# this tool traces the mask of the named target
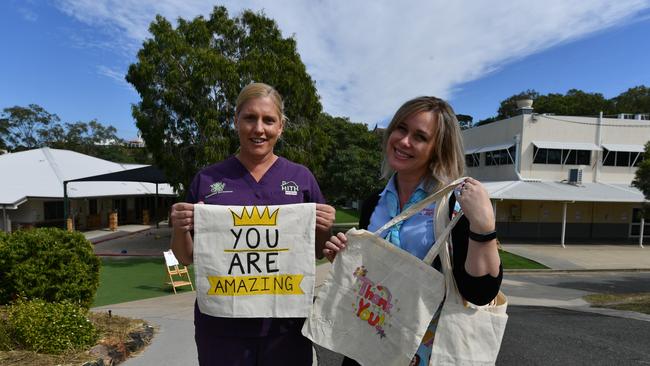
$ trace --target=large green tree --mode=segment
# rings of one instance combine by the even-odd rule
[[[369,131],[365,124],[350,122],[347,118],[333,117],[323,113],[319,119],[319,126],[329,138],[325,161],[323,168],[325,172],[319,181],[322,189],[328,200],[342,204],[350,200],[361,199],[383,186],[384,182],[380,178],[380,168],[382,159],[381,142],[382,135],[374,131]]]
[[[20,106],[6,107],[0,115],[0,144],[2,148],[6,148],[11,151],[27,150],[44,146],[45,142],[43,135],[51,125],[57,124],[60,120],[56,114],[52,114],[48,112],[42,107],[36,104],[31,104],[26,107]]]
[[[650,113],[650,88],[643,85],[641,85],[629,89],[618,96],[612,99],[612,101],[615,105],[616,113]]]
[[[314,84],[298,54],[295,39],[283,37],[276,23],[261,13],[245,11],[240,15],[231,18],[224,7],[215,7],[209,18],[199,17],[192,20],[178,19],[176,28],[163,16],[157,16],[149,28],[152,38],[146,40],[138,54],[138,61],[130,66],[126,78],[140,94],[141,101],[132,107],[133,115],[145,141],[158,166],[162,167],[176,189],[187,185],[199,168],[221,160],[236,151],[237,143],[232,127],[236,97],[241,88],[253,81],[264,82],[274,86],[283,96],[285,101],[285,113],[291,121],[284,138],[289,155],[299,155],[299,145],[308,141],[310,137],[305,128],[318,117],[321,107]],[[315,162],[306,160],[312,168]]]

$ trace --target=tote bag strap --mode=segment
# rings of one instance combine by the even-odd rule
[[[439,249],[443,274],[445,278],[446,290],[446,301],[450,301],[457,304],[462,305],[465,303],[458,289],[453,273],[451,258],[448,245],[441,245],[440,249]],[[460,214],[453,218],[455,219],[460,216]]]
[[[436,207],[436,211],[439,211],[440,202],[444,202],[449,193],[459,184],[467,178],[463,177],[450,183],[446,186],[405,210],[399,214],[373,233],[375,235],[379,235],[392,226],[414,215],[434,202],[439,202]],[[430,265],[438,253],[440,246],[440,240],[437,239],[425,258],[424,262]],[[451,222],[445,230],[448,233],[453,226]],[[455,224],[461,216],[460,214],[455,217],[456,220],[452,223]],[[437,236],[440,238],[446,237],[443,235]]]

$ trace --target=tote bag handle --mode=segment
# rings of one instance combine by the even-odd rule
[[[446,186],[405,210],[396,216],[373,233],[375,235],[379,235],[392,226],[414,215],[431,204],[438,201],[442,202],[453,189],[459,184],[467,178],[465,176],[450,183]],[[458,220],[462,216],[462,212],[455,216],[449,224],[440,234],[435,236],[438,238],[425,257],[423,261],[429,265],[432,264],[440,249],[441,239],[446,237]],[[438,204],[435,209],[439,211],[439,209],[442,205]]]

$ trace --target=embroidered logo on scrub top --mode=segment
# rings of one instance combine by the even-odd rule
[[[281,186],[282,191],[287,195],[291,195],[293,196],[297,195],[299,191],[299,187],[295,182],[291,181],[282,181]]]
[[[205,196],[205,198],[208,198],[214,195],[224,193],[232,193],[232,191],[225,191],[225,183],[223,182],[216,182],[210,185],[210,187],[211,193]]]

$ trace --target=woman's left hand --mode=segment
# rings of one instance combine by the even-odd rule
[[[335,212],[336,212],[335,208],[329,205],[325,204],[321,204],[317,203],[316,206],[316,226],[317,230],[325,231],[329,231],[333,225],[335,218]]]
[[[467,178],[465,181],[456,187],[456,197],[465,215],[470,223],[470,230],[476,233],[487,233],[495,230],[495,219],[493,209],[487,192],[483,185],[477,180],[473,178]]]

